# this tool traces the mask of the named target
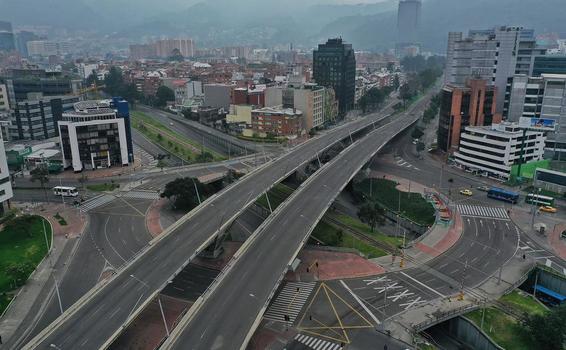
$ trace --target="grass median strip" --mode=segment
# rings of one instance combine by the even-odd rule
[[[369,259],[387,255],[386,252],[378,248],[374,247],[347,233],[344,233],[342,230],[324,222],[319,222],[313,231],[312,236],[317,240],[329,246],[347,248],[351,248],[357,250]]]
[[[395,213],[400,209],[401,215],[420,225],[431,226],[435,220],[435,209],[428,201],[424,199],[420,193],[411,193],[397,190],[397,182],[379,178],[381,179],[371,179],[370,185],[370,179],[366,179],[355,185],[355,190],[360,191],[369,198],[376,201]]]
[[[139,111],[131,111],[132,121],[132,126],[153,142],[159,145],[178,157],[190,162],[207,162],[224,160],[226,158],[217,153],[190,139],[170,129],[160,122],[152,118],[148,115]]]

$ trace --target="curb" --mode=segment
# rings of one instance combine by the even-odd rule
[[[51,244],[46,254],[42,259],[36,266],[34,270],[30,273],[26,279],[26,283],[37,271],[37,270],[42,263],[49,257],[53,249],[54,239],[53,227],[49,220],[42,215],[34,214],[34,216],[37,216],[41,218],[46,221],[49,225],[51,230]],[[24,285],[20,288],[18,292],[12,299],[0,316],[0,319],[4,317],[4,315],[8,312],[11,307],[13,303],[19,296],[22,292],[25,286],[25,282]]]

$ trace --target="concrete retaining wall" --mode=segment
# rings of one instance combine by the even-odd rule
[[[469,320],[463,317],[458,317],[451,319],[443,324],[444,329],[450,336],[467,345],[472,349],[477,350],[504,350],[503,348],[495,344],[488,336]]]

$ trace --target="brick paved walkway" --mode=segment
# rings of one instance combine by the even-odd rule
[[[146,217],[146,226],[148,230],[152,237],[156,237],[161,234],[163,230],[160,219],[161,217],[161,211],[167,203],[168,199],[162,198],[153,202],[148,211]]]
[[[287,280],[299,281],[312,280],[330,280],[348,278],[362,277],[384,273],[385,269],[353,253],[337,252],[309,249],[307,247],[300,251],[298,258],[302,261],[295,272],[288,272],[286,276]],[[318,261],[318,268],[315,266]],[[310,267],[309,272],[306,269]]]

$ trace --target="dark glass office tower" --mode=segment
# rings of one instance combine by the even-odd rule
[[[341,116],[353,108],[355,100],[355,81],[356,63],[354,51],[351,44],[345,44],[341,38],[335,39],[330,39],[324,44],[319,44],[318,49],[313,51],[313,77],[317,84],[327,87],[332,87],[335,91],[339,104],[339,109]]]

